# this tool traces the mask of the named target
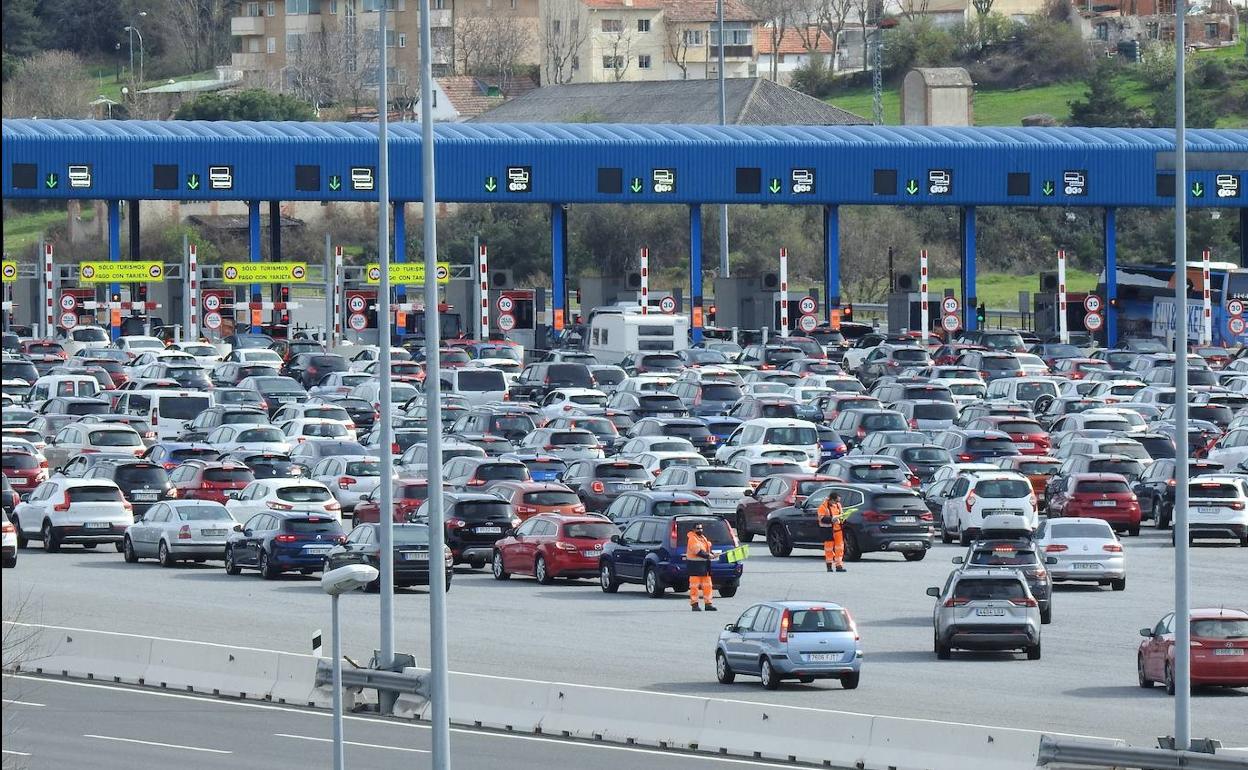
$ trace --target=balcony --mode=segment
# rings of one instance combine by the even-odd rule
[[[246,72],[250,72],[265,69],[265,53],[231,53],[231,66],[236,69]]]
[[[724,45],[724,59],[754,59],[754,47],[751,45]],[[718,59],[719,53],[718,45],[712,43],[709,48],[709,52],[708,59]]]
[[[231,36],[261,36],[265,34],[265,18],[261,16],[236,16],[231,18]]]

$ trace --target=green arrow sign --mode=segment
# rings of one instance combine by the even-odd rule
[[[492,176],[487,176],[485,183],[485,190],[491,193],[496,191],[498,187],[496,177]]]
[[[643,188],[643,183],[641,177],[633,177],[631,183],[630,188],[633,193],[640,193]]]
[[[59,181],[59,176],[55,173],[49,173],[45,180],[45,184],[48,189],[54,189],[58,187]]]
[[[337,175],[331,175],[329,178],[329,189],[332,191],[337,191],[341,189],[341,176]]]
[[[1044,196],[1049,197],[1053,196],[1055,192],[1055,186],[1054,182],[1050,180],[1046,180],[1041,188]]]
[[[1205,191],[1204,185],[1199,181],[1194,181],[1191,187],[1191,191],[1194,198],[1202,198]]]
[[[781,183],[779,178],[772,178],[768,190],[773,194],[778,194],[781,189]]]
[[[918,181],[914,179],[910,179],[907,184],[905,188],[907,194],[912,196],[917,194],[919,190]]]
[[[188,175],[187,180],[187,189],[194,191],[200,188],[200,178],[198,174],[193,173]]]

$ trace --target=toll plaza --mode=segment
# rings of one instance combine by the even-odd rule
[[[840,205],[956,206],[960,232],[962,329],[976,329],[976,208],[984,206],[1096,207],[1103,210],[1107,302],[1117,299],[1116,213],[1126,207],[1168,207],[1182,194],[1191,208],[1236,208],[1241,232],[1248,230],[1248,130],[1188,131],[1187,179],[1175,179],[1173,132],[1159,129],[879,127],[858,126],[795,127],[581,124],[440,124],[434,127],[438,164],[455,172],[438,175],[437,199],[443,202],[523,202],[549,205],[552,253],[551,324],[556,331],[568,326],[567,206],[592,203],[681,204],[689,208],[689,303],[695,340],[704,326],[702,204],[818,205],[822,207],[824,283],[822,315],[829,320],[840,307]],[[371,201],[378,195],[371,182],[377,154],[376,126],[366,124],[9,120],[3,122],[3,194],[6,198],[101,199],[108,202],[110,261],[120,262],[120,203],[148,199],[246,201],[249,213],[249,262],[261,263],[261,211],[267,202],[272,221],[282,200]],[[420,125],[396,124],[390,134],[391,194],[395,202],[393,263],[405,264],[405,203],[421,200]],[[270,228],[272,262],[283,262],[279,228]],[[138,218],[130,216],[130,259],[137,262]],[[263,303],[261,283],[250,282],[247,303]],[[1104,319],[1110,344],[1118,338],[1114,312]],[[1240,264],[1248,264],[1248,238],[1240,237]],[[396,304],[407,302],[400,288]]]

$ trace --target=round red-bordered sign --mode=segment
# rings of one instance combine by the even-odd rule
[[[950,314],[951,315],[944,315],[941,322],[942,327],[948,332],[955,332],[961,328],[961,322],[958,316]]]
[[[355,313],[362,313],[366,308],[366,301],[364,297],[360,295],[352,295],[349,299],[348,304],[349,310]]]
[[[817,304],[814,298],[809,296],[805,296],[799,302],[799,309],[802,314],[807,315],[812,315],[816,313],[817,309]]]
[[[74,328],[77,324],[77,314],[74,312],[65,312],[60,317],[60,325],[66,330]]]
[[[1098,295],[1090,294],[1085,297],[1083,302],[1083,306],[1088,313],[1099,313],[1102,308],[1102,303],[1101,299]]]
[[[1233,299],[1227,302],[1227,312],[1232,316],[1242,316],[1244,312],[1244,305],[1243,300]]]
[[[673,297],[668,296],[661,299],[659,305],[661,311],[670,314],[675,312],[676,308],[676,303]]]
[[[516,320],[514,316],[509,313],[501,313],[498,318],[498,323],[499,329],[505,332],[513,330],[516,325]]]
[[[63,310],[67,311],[74,310],[78,304],[75,296],[70,294],[63,294],[60,299],[60,305]]]
[[[365,315],[358,313],[353,313],[349,316],[348,325],[352,330],[359,331],[363,331],[367,326],[367,318]]]
[[[942,310],[945,315],[954,315],[958,313],[960,308],[960,304],[957,298],[953,297],[945,297],[942,301]]]
[[[222,316],[217,312],[209,312],[204,315],[204,326],[209,329],[214,330],[220,328],[222,321]]]
[[[219,295],[214,294],[204,295],[203,302],[204,308],[209,311],[215,311],[219,309],[221,305],[221,300]]]
[[[1100,330],[1104,323],[1103,316],[1097,312],[1090,312],[1085,315],[1083,322],[1086,330],[1090,332],[1095,332]]]
[[[500,312],[508,313],[514,308],[514,303],[511,297],[505,296],[500,296],[497,302],[497,306]]]
[[[802,315],[798,321],[798,326],[800,330],[808,333],[813,331],[818,325],[818,319],[813,315]]]
[[[1228,320],[1228,328],[1231,334],[1237,336],[1244,334],[1245,330],[1248,329],[1248,322],[1243,318],[1239,316],[1234,316]]]

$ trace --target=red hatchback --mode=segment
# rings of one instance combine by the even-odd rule
[[[1051,441],[1049,433],[1036,420],[1018,416],[996,415],[986,415],[975,420],[965,426],[969,430],[994,430],[1006,433],[1022,455],[1037,456],[1047,456],[1051,449]]]
[[[1116,530],[1125,530],[1132,536],[1139,535],[1141,512],[1137,497],[1131,490],[1125,476],[1113,473],[1079,473],[1071,475],[1048,499],[1048,516],[1053,517],[1086,517],[1102,519],[1107,522]]]
[[[743,542],[750,542],[755,534],[765,535],[768,515],[773,511],[798,504],[818,488],[840,481],[835,477],[826,475],[781,473],[770,476],[755,489],[746,493],[745,499],[738,505],[734,524],[739,539]]]
[[[1084,358],[1072,358],[1057,360],[1053,367],[1054,374],[1064,375],[1073,380],[1081,380],[1094,371],[1106,371],[1111,369],[1109,362],[1100,359]]]
[[[603,546],[613,536],[620,533],[615,524],[598,515],[567,516],[552,514],[539,514],[524,522],[510,534],[497,541],[494,547],[492,572],[496,580],[506,580],[513,574],[533,575],[540,584],[549,585],[556,577],[579,578],[598,577]]]
[[[12,487],[23,499],[31,492],[48,478],[47,460],[41,460],[39,456],[26,451],[20,451],[12,447],[6,447],[2,455],[2,464],[3,474],[8,477]]]
[[[522,522],[537,515],[546,514],[578,515],[586,513],[586,508],[575,492],[562,484],[554,482],[518,481],[502,481],[492,485],[488,491],[506,500],[512,505],[512,514]]]
[[[1191,650],[1191,681],[1193,686],[1248,687],[1248,611],[1224,608],[1192,609],[1190,616]],[[1139,630],[1144,638],[1137,651],[1137,670],[1139,686],[1150,689],[1156,681],[1164,683],[1168,694],[1175,694],[1174,664],[1175,613],[1169,613],[1153,627]]]
[[[409,516],[414,514],[428,498],[428,481],[424,479],[408,479],[396,479],[393,488],[393,520],[401,523],[409,521]],[[366,523],[380,523],[380,488],[362,496],[352,512],[353,524]]]
[[[213,461],[192,459],[184,462],[171,471],[170,479],[180,499],[209,500],[225,504],[228,492],[242,489],[256,479],[253,471],[244,463],[236,461]]]

